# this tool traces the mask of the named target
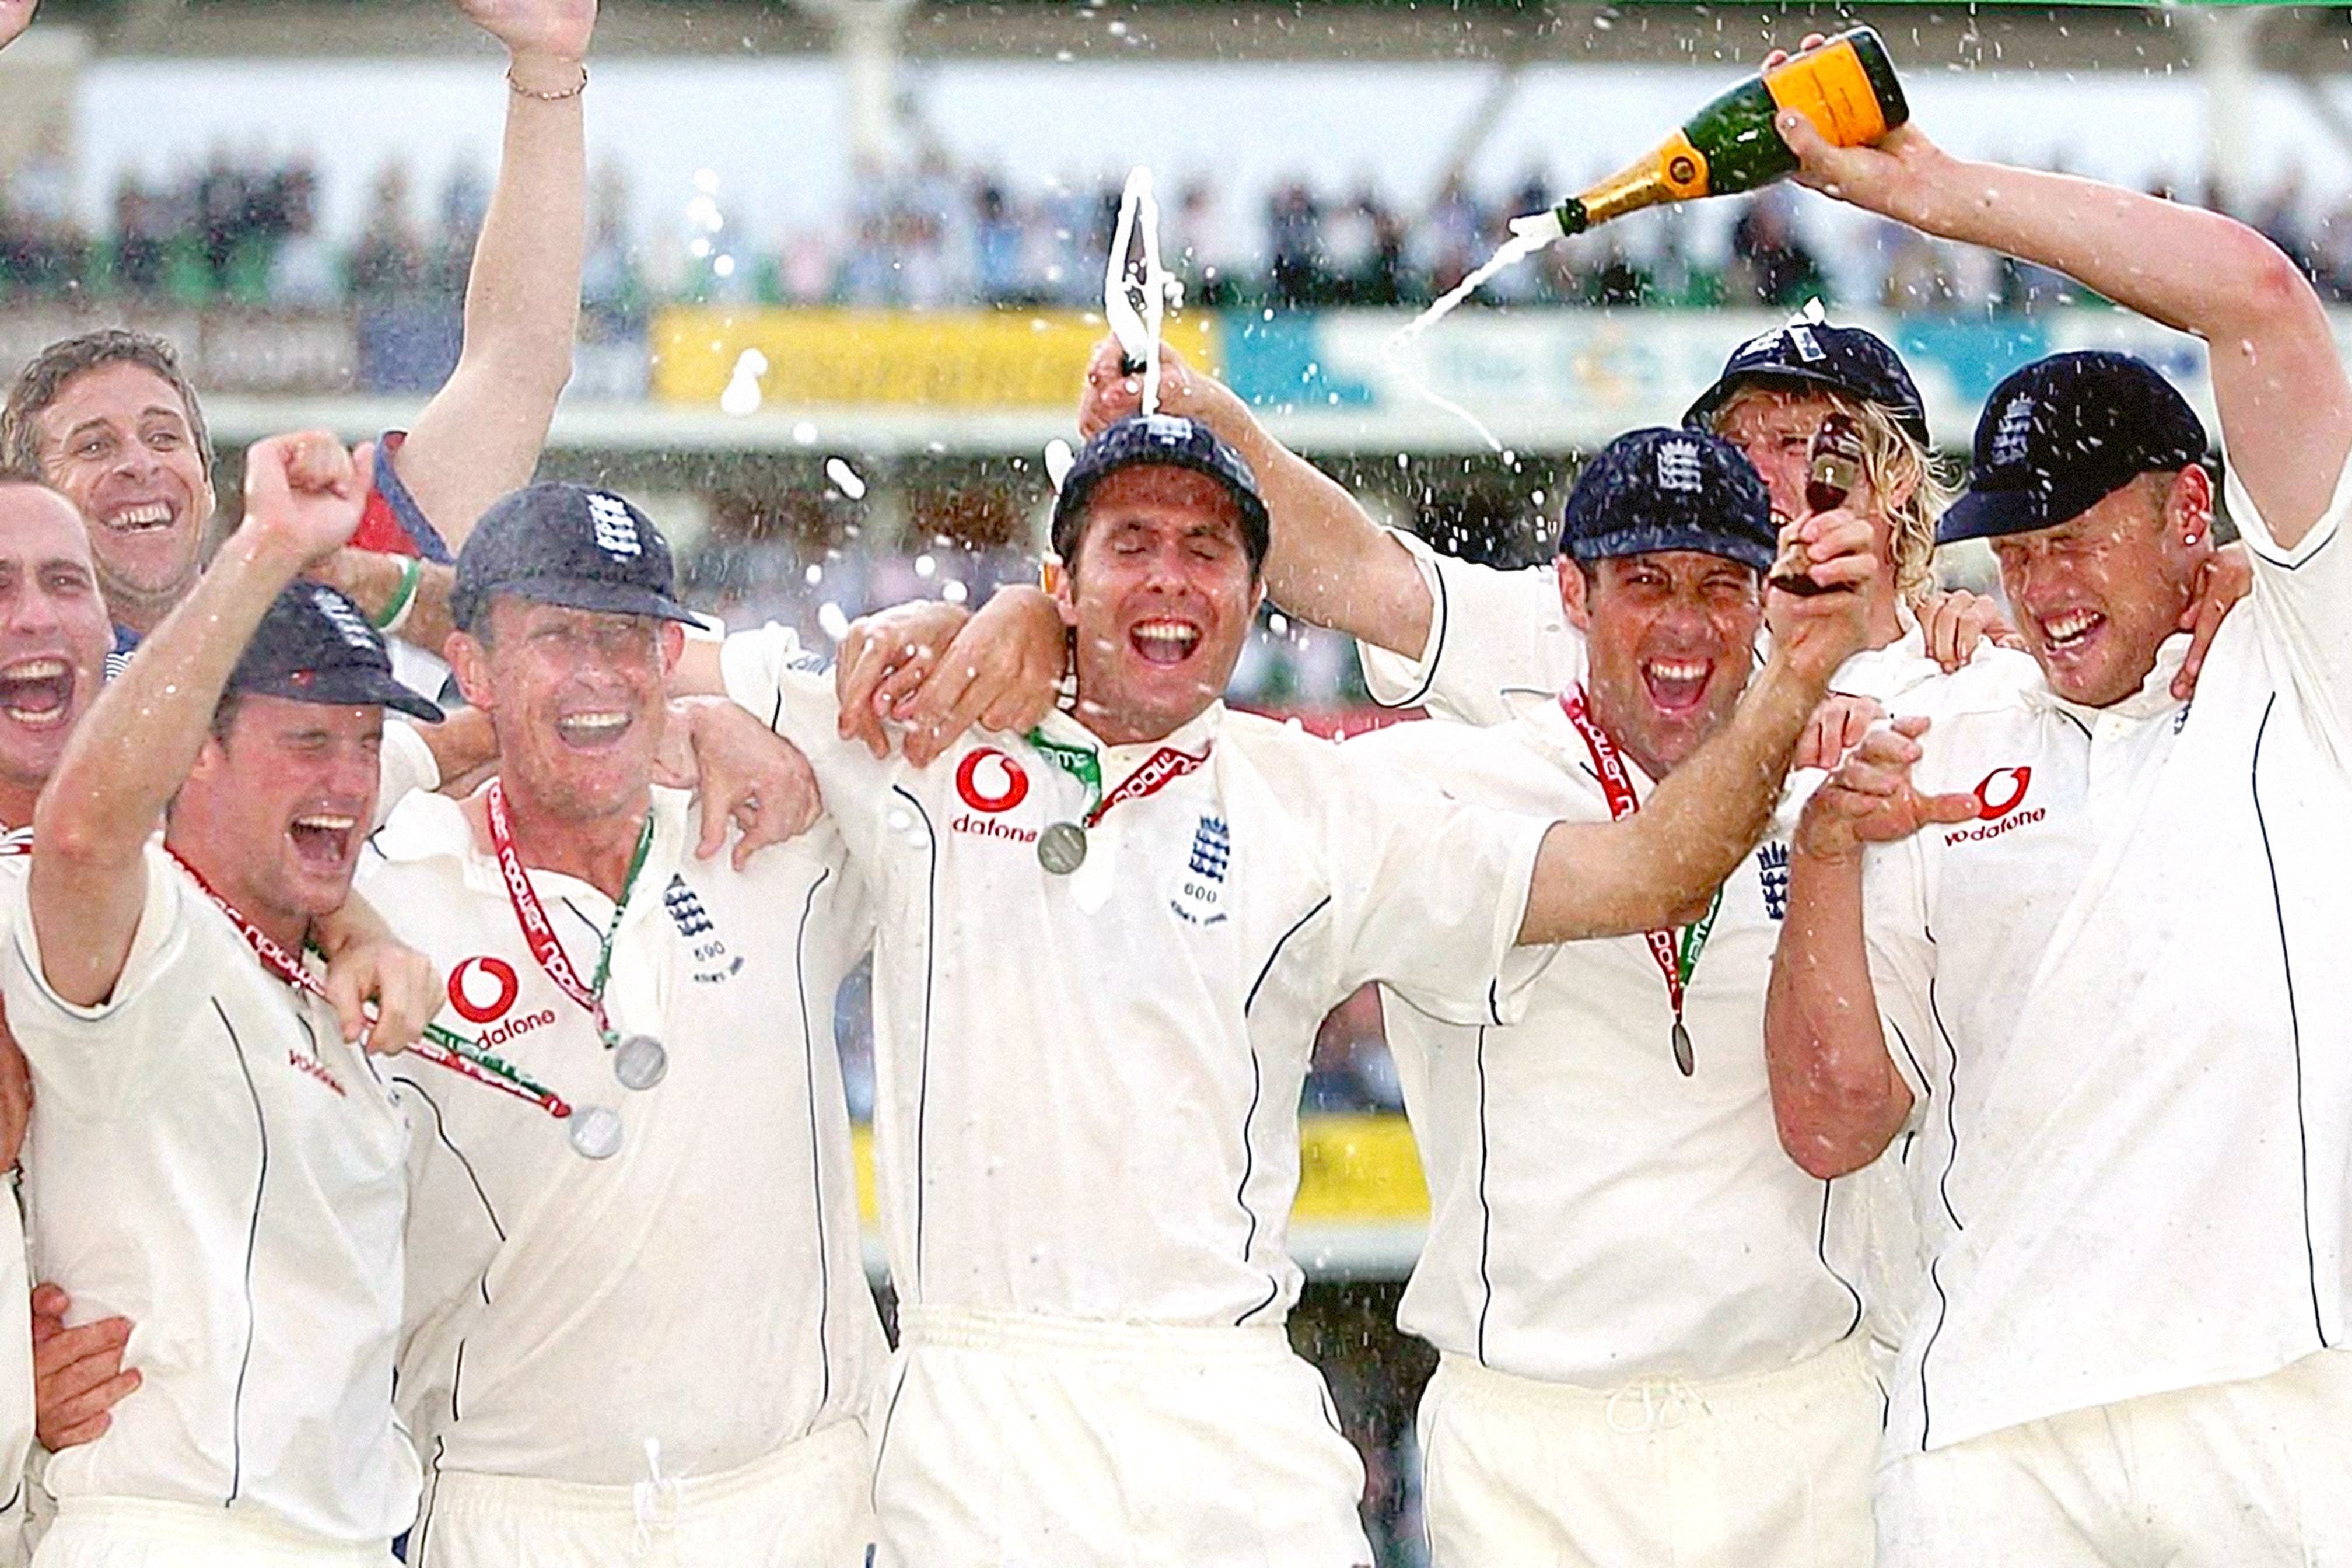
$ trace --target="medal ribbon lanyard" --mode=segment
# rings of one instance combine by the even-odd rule
[[[1087,787],[1093,803],[1081,818],[1081,826],[1092,829],[1118,805],[1153,795],[1207,763],[1212,748],[1205,746],[1200,754],[1188,753],[1171,746],[1162,746],[1105,795],[1099,756],[1093,749],[1051,740],[1034,728],[1024,736],[1030,744]]]
[[[1650,953],[1664,982],[1674,1019],[1672,1042],[1677,1067],[1686,1078],[1695,1071],[1684,1016],[1685,990],[1720,910],[1722,889],[1719,885],[1703,919],[1678,932],[1653,929],[1643,933]],[[1559,700],[1564,713],[1587,746],[1613,821],[1621,821],[1636,814],[1640,804],[1616,743],[1592,720],[1581,687],[1565,692]]]
[[[647,860],[655,832],[653,812],[648,809],[609,924],[601,940],[598,958],[592,980],[583,984],[559,941],[517,852],[500,782],[493,779],[485,795],[486,816],[494,852],[516,920],[536,963],[561,991],[590,1015],[602,1044],[609,1050],[620,1042],[609,1022],[604,1002],[615,941],[635,885]]]
[[[412,1048],[413,1054],[473,1081],[535,1105],[558,1121],[572,1116],[572,1107],[558,1095],[530,1079],[502,1059],[481,1049],[438,1025],[426,1024],[424,1039]],[[167,847],[165,851],[237,931],[266,971],[289,986],[321,1000],[328,1000],[322,985],[300,963],[228,901],[189,862]]]

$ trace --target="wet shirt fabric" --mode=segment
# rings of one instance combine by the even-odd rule
[[[2140,691],[2101,710],[2058,700],[2023,656],[2003,655],[1912,691],[1897,707],[1930,715],[1919,786],[1976,795],[1978,818],[1871,851],[1864,878],[1873,976],[1890,1051],[1918,1095],[1912,1166],[1928,1241],[1929,1280],[1897,1374],[1889,1440],[1895,1452],[1939,1447],[2024,1422],[2158,1393],[2259,1377],[2344,1339],[2352,1214],[2352,972],[2339,951],[2352,897],[2352,544],[2343,538],[2352,488],[2348,471],[2323,520],[2292,550],[2280,547],[2233,479],[2228,503],[2255,562],[2255,590],[2221,628],[2189,705],[2168,695],[2188,639],[2172,638]]]
[[[143,913],[113,996],[94,1008],[64,1002],[46,984],[21,873],[3,873],[13,934],[3,979],[9,1023],[29,1062],[41,1110],[26,1154],[27,1215],[37,1277],[67,1284],[80,1322],[121,1313],[136,1325],[124,1358],[144,1379],[101,1436],[51,1459],[45,1483],[61,1500],[136,1498],[255,1514],[326,1542],[383,1543],[410,1525],[418,1498],[418,1462],[394,1414],[394,1363],[401,1314],[408,1125],[381,1062],[344,1041],[332,1007],[268,973],[242,935],[156,841],[147,847]]]
[[[1565,943],[1529,993],[1523,1019],[1511,1026],[1440,1021],[1389,992],[1382,1011],[1433,1200],[1429,1236],[1399,1310],[1401,1325],[1444,1350],[1516,1376],[1610,1391],[1634,1381],[1712,1380],[1774,1372],[1819,1352],[1860,1327],[1863,1303],[1855,1249],[1867,1236],[1866,1194],[1903,1201],[1891,1168],[1826,1184],[1800,1171],[1778,1144],[1762,1053],[1762,1017],[1771,955],[1786,908],[1788,835],[1802,795],[1792,794],[1768,836],[1725,883],[1719,910],[1690,975],[1685,1008],[1696,1070],[1685,1079],[1668,1046],[1674,1016],[1661,971],[1641,935]],[[1511,719],[1484,731],[1442,721],[1396,724],[1349,742],[1345,750],[1391,772],[1433,779],[1457,799],[1596,824],[1612,818],[1589,749],[1554,696],[1521,692],[1506,699]],[[1646,800],[1652,782],[1627,758],[1633,786]]]
[[[876,1154],[886,1239],[899,1300],[917,1305],[1181,1326],[1279,1323],[1301,1283],[1285,1240],[1299,1173],[1297,1108],[1317,1024],[1361,983],[1384,977],[1434,1015],[1467,1022],[1511,1016],[1544,954],[1512,949],[1546,819],[1465,807],[1354,760],[1332,742],[1217,704],[1160,743],[1107,747],[1066,715],[1047,719],[1045,750],[1024,739],[974,734],[923,771],[837,740],[832,680],[800,670],[790,633],[772,627],[729,637],[722,652],[729,692],[797,743],[815,764],[829,810],[877,893]],[[1166,747],[1202,763],[1104,815],[1076,872],[1056,876],[1040,863],[1040,835],[1084,816],[1095,797],[1055,756],[1095,751],[1108,793]]]
[[[402,1395],[428,1468],[604,1485],[734,1472],[822,1426],[862,1415],[885,1349],[861,1267],[847,1116],[832,1028],[835,994],[868,943],[867,901],[827,828],[761,852],[743,869],[692,855],[699,818],[683,794],[655,791],[655,836],[617,931],[604,1004],[618,1036],[653,1035],[667,1049],[667,1073],[651,1089],[625,1089],[592,1019],[537,964],[492,857],[455,800],[414,795],[371,841],[357,887],[449,977],[441,1021],[579,1107],[610,1107],[623,1123],[619,1152],[598,1162],[572,1152],[565,1125],[540,1109],[418,1060],[403,1060],[395,1079],[418,1128]],[[593,976],[614,901],[580,879],[535,869],[529,879],[578,976]]]

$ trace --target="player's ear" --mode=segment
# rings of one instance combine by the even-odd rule
[[[2210,542],[2214,500],[2210,477],[2202,465],[2191,465],[2174,476],[2165,494],[2163,525],[2167,535],[2177,537],[2183,547],[2193,549]]]
[[[1040,564],[1040,586],[1054,601],[1065,625],[1075,627],[1076,622],[1074,573],[1058,555],[1048,554]]]
[[[660,649],[666,675],[674,675],[683,652],[685,642],[685,628],[682,623],[667,620],[661,623],[659,633]]]
[[[1589,632],[1591,620],[1589,599],[1590,583],[1581,565],[1569,555],[1561,554],[1555,559],[1555,568],[1563,610],[1570,623],[1580,632]]]
[[[467,632],[453,632],[446,641],[442,651],[467,702],[488,712],[494,707],[489,700],[486,649],[480,640]],[[665,645],[665,658],[674,666],[676,655]]]

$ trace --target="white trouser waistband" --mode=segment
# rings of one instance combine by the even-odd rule
[[[849,1417],[830,1424],[735,1469],[707,1476],[660,1474],[658,1453],[649,1454],[648,1479],[629,1484],[593,1484],[455,1469],[439,1469],[430,1480],[429,1511],[436,1518],[524,1514],[584,1524],[637,1525],[654,1515],[670,1521],[704,1511],[719,1511],[775,1486],[844,1465],[862,1468],[866,1459],[867,1443],[862,1420]]]
[[[350,1564],[356,1568],[384,1568],[393,1562],[390,1540],[362,1543],[326,1539],[296,1528],[264,1511],[140,1498],[75,1496],[61,1500],[47,1535],[62,1548],[79,1541],[133,1541],[159,1547],[177,1547],[217,1557],[234,1552],[239,1560],[259,1563]]]
[[[1631,1435],[1676,1426],[1696,1415],[1734,1412],[1749,1405],[1779,1405],[1822,1391],[1833,1391],[1869,1377],[1867,1335],[1856,1332],[1811,1356],[1782,1367],[1730,1377],[1699,1380],[1672,1378],[1638,1380],[1608,1390],[1520,1376],[1483,1366],[1471,1358],[1446,1352],[1440,1356],[1444,1374],[1471,1398],[1483,1403],[1515,1405],[1564,1418],[1603,1418],[1612,1429]]]
[[[1243,1327],[1120,1322],[1016,1312],[1002,1312],[933,1306],[904,1306],[899,1316],[902,1346],[911,1348],[967,1349],[1018,1354],[1081,1355],[1097,1359],[1237,1363],[1286,1362],[1294,1358],[1286,1331],[1280,1325]]]

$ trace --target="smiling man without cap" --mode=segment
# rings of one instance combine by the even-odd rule
[[[772,630],[732,637],[721,651],[730,691],[808,752],[854,861],[877,889],[877,1185],[904,1337],[884,1404],[875,1487],[882,1563],[935,1568],[1016,1561],[1159,1560],[1344,1568],[1370,1560],[1354,1510],[1362,1479],[1314,1371],[1290,1353],[1280,1326],[1300,1282],[1284,1241],[1297,1176],[1297,1102],[1316,1021],[1366,980],[1384,979],[1433,1014],[1473,1024],[1511,1017],[1541,956],[1513,946],[1645,929],[1700,907],[1767,823],[1790,752],[1832,669],[1861,643],[1862,617],[1850,595],[1812,600],[1733,717],[1625,824],[1578,823],[1462,806],[1331,744],[1218,701],[1259,605],[1268,521],[1250,469],[1203,426],[1173,416],[1120,422],[1090,440],[1065,481],[1054,520],[1061,613],[1075,631],[1076,706],[1017,739],[963,741],[925,771],[840,742],[832,685],[795,671],[790,637]],[[1851,537],[1819,569],[1852,577],[1866,569]]]

